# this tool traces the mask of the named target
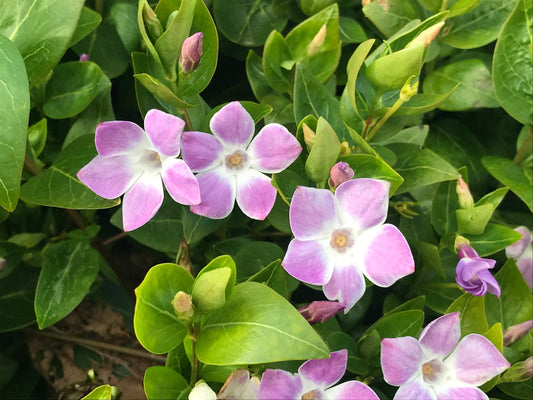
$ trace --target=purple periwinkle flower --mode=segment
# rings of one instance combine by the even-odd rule
[[[530,288],[533,290],[533,236],[531,231],[526,226],[520,226],[514,229],[522,235],[522,239],[506,248],[506,257],[515,259],[517,266]]]
[[[268,369],[263,373],[258,394],[258,400],[273,400],[317,399],[370,400],[379,400],[378,396],[366,385],[355,380],[342,383],[336,386],[332,386],[339,381],[345,373],[348,355],[347,350],[333,351],[328,359],[309,360],[302,364],[296,374],[292,374],[286,371]]]
[[[285,169],[298,157],[302,148],[294,136],[283,126],[275,123],[267,124],[252,141],[254,122],[252,118],[240,103],[236,101],[228,104],[218,111],[210,121],[210,128],[214,135],[201,132],[184,132],[182,139],[183,159],[197,175],[202,200],[200,204],[191,206],[192,213],[215,219],[224,218],[230,214],[236,201],[240,208],[248,217],[259,220],[265,219],[273,207],[277,191],[271,184],[271,179],[264,173],[276,173]]]
[[[332,189],[336,189],[339,185],[353,178],[354,174],[353,170],[348,163],[342,161],[335,164],[331,169],[330,173],[329,184]]]
[[[179,64],[181,69],[184,73],[188,73],[193,71],[197,68],[203,53],[202,47],[203,45],[203,32],[198,32],[184,40],[181,51],[179,59]]]
[[[412,337],[384,338],[381,343],[381,365],[385,381],[391,385],[400,387],[395,395],[394,400],[430,399],[435,400],[464,399],[475,400],[488,399],[487,395],[477,387],[488,381],[508,368],[510,364],[488,339],[478,334],[469,334],[461,339],[460,322],[460,314],[456,312],[439,317],[424,328],[418,340]]]
[[[311,325],[324,322],[335,316],[339,312],[345,309],[345,306],[337,302],[325,301],[314,301],[309,304],[298,309],[300,313]]]
[[[296,189],[292,198],[289,214],[291,228],[295,237],[290,243],[282,264],[286,271],[299,280],[315,285],[322,285],[325,296],[330,300],[338,300],[345,308],[346,314],[362,296],[365,290],[364,275],[377,286],[388,287],[398,280],[414,271],[414,260],[408,244],[402,234],[394,225],[384,224],[387,213],[390,183],[386,181],[366,178],[359,178],[342,183],[333,194],[330,190],[310,188],[301,186]]]
[[[459,260],[456,270],[456,281],[459,286],[469,293],[475,296],[483,296],[488,292],[500,297],[501,292],[499,284],[489,271],[495,266],[496,261],[491,259],[480,258],[478,254],[466,241],[457,240],[457,244]]]
[[[143,225],[155,215],[162,204],[164,195],[162,180],[170,195],[177,203],[188,205],[200,203],[200,191],[195,177],[185,162],[176,158],[180,152],[180,139],[185,123],[180,118],[152,108],[145,116],[145,130],[134,123],[127,121],[110,121],[101,123],[96,127],[95,142],[98,155],[77,173],[78,178],[93,191],[101,197],[112,199],[123,195],[123,226],[125,231],[130,231]]]

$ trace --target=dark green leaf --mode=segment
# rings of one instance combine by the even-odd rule
[[[469,240],[471,245],[478,253],[480,257],[482,257],[493,254],[516,242],[522,237],[521,234],[506,226],[489,223],[482,234],[478,235],[465,235]]]
[[[243,281],[248,279],[253,275],[257,273],[277,259],[281,259],[284,257],[285,253],[281,247],[273,243],[262,241],[256,241],[245,245],[240,248],[235,257],[235,262],[237,265],[238,281]]]
[[[291,279],[285,271],[281,265],[281,260],[276,260],[271,263],[249,278],[248,281],[263,283],[270,287],[283,296],[287,299],[289,294],[287,286],[287,280]]]
[[[432,224],[436,232],[441,236],[457,232],[457,220],[455,212],[459,207],[458,199],[456,191],[456,181],[441,182],[434,196],[431,211],[431,216]]]
[[[339,17],[339,33],[340,39],[343,44],[352,43],[360,43],[368,39],[363,29],[359,23],[355,20],[351,18],[347,17]]]
[[[102,19],[101,15],[87,7],[83,6],[80,17],[76,28],[71,38],[69,46],[74,45],[94,30],[100,23]]]
[[[269,94],[273,93],[273,92],[266,79],[262,64],[262,60],[252,49],[248,53],[246,60],[246,72],[249,83],[252,90],[257,100],[259,101]]]
[[[4,332],[17,330],[34,323],[36,319],[35,315],[34,306],[35,287],[38,279],[38,272],[33,268],[28,268],[20,266],[7,277],[0,280],[0,332]]]
[[[188,244],[193,245],[197,244],[201,239],[225,225],[229,217],[221,220],[215,220],[191,213],[187,208],[183,207],[182,210],[181,217],[183,228],[183,236],[186,240]]]

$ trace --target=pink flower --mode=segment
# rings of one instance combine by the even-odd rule
[[[185,123],[178,117],[153,109],[146,114],[145,121],[146,132],[136,124],[126,121],[112,121],[100,123],[96,128],[95,142],[98,155],[77,173],[79,180],[100,196],[111,200],[124,194],[123,205],[123,226],[125,231],[130,231],[143,225],[155,215],[161,206],[164,196],[162,180],[170,195],[177,203],[188,205],[200,203],[200,194],[198,184],[193,174],[185,162],[176,158],[180,152],[180,138]]]
[[[475,250],[469,246],[468,242],[457,241],[458,253],[460,259],[456,269],[456,281],[459,286],[469,293],[475,296],[483,296],[488,292],[500,297],[501,291],[498,283],[488,270],[493,268],[496,264],[496,260],[480,258]]]
[[[190,206],[193,213],[215,219],[224,218],[230,214],[234,206],[235,200],[241,209],[248,217],[259,220],[264,220],[273,207],[276,196],[276,189],[271,185],[270,180],[264,173],[276,173],[285,169],[297,158],[301,151],[301,147],[297,140],[285,127],[274,123],[266,125],[252,141],[254,122],[252,118],[240,103],[235,101],[228,104],[216,113],[210,121],[210,128],[214,135],[201,132],[184,132],[183,137],[183,158],[197,175],[202,201],[199,205]]]
[[[353,178],[354,174],[353,170],[348,163],[344,162],[337,162],[331,169],[330,173],[329,184],[332,189],[336,189],[339,185]]]
[[[391,385],[400,387],[395,395],[394,400],[428,399],[435,400],[455,399],[488,400],[487,395],[476,387],[481,385],[507,369],[510,365],[494,345],[486,338],[477,334],[469,334],[461,339],[460,324],[460,314],[456,312],[438,318],[427,325],[422,332],[418,341],[414,337],[384,338],[381,343],[381,364],[385,381]]]
[[[291,229],[295,237],[290,243],[282,264],[286,271],[299,280],[315,285],[322,285],[325,296],[330,300],[337,300],[344,305],[346,314],[362,296],[365,290],[364,276],[377,285],[383,287],[388,287],[398,280],[414,271],[414,260],[409,247],[403,235],[394,225],[384,224],[387,212],[390,183],[382,180],[360,178],[345,182],[337,188],[334,195],[330,190],[298,187],[293,195],[289,213]]]
[[[203,53],[202,47],[203,45],[203,32],[198,32],[184,40],[180,54],[179,61],[180,67],[183,72],[188,73],[193,71],[197,68]]]
[[[325,301],[313,301],[313,302],[305,306],[299,308],[298,310],[300,313],[311,325],[324,322],[335,316],[339,312],[345,308],[343,305],[337,302]]]
[[[533,237],[530,230],[524,226],[520,226],[514,229],[522,235],[522,239],[506,248],[506,257],[515,259],[518,268],[531,289],[533,290]]]
[[[351,400],[380,400],[374,391],[364,384],[355,380],[345,382],[339,385],[331,387],[341,379],[345,372],[347,363],[347,350],[332,352],[328,359],[309,360],[300,366],[297,374],[292,374],[286,371],[268,369],[263,373],[258,394],[258,400],[268,400],[321,399],[321,398]]]

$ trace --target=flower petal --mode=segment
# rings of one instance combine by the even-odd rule
[[[328,387],[334,384],[340,380],[344,374],[346,369],[348,353],[346,349],[343,350],[332,352],[329,358],[325,359],[315,359],[309,360],[300,366],[298,372],[302,377],[315,383],[320,387]]]
[[[440,385],[435,388],[436,393],[438,399],[468,400],[488,400],[489,398],[484,392],[476,387],[472,386],[464,385],[456,386],[449,382],[445,385]]]
[[[224,144],[237,146],[242,149],[246,148],[252,137],[254,132],[254,121],[250,115],[238,101],[234,101],[221,108],[210,120],[210,129]]]
[[[338,203],[343,224],[350,226],[358,231],[366,229],[374,226],[383,224],[386,218],[388,205],[390,184],[388,181],[366,178],[360,178],[347,181],[337,187],[335,194]]]
[[[98,124],[95,135],[95,144],[99,155],[107,156],[123,155],[139,147],[149,147],[149,142],[148,137],[141,127],[132,122],[126,121],[108,121]]]
[[[408,244],[402,233],[393,225],[389,224],[385,224],[364,231],[357,239],[355,244],[356,248],[354,251],[361,259],[360,268],[367,278],[377,285],[383,287],[387,287],[391,285],[401,278],[414,272],[414,260]]]
[[[462,339],[450,355],[444,362],[450,369],[452,374],[455,374],[455,379],[476,386],[481,385],[507,369],[510,365],[509,363],[492,343],[486,337],[476,334],[469,334]]]
[[[279,370],[266,369],[262,376],[257,398],[260,400],[270,400],[274,399],[281,400],[293,400],[300,397],[302,389],[302,385],[300,377],[292,374],[283,370]]]
[[[200,203],[200,190],[197,180],[186,163],[182,160],[171,158],[164,161],[161,174],[165,187],[173,199],[180,204],[189,205],[196,205]]]
[[[271,184],[270,178],[255,170],[251,169],[244,173],[237,174],[236,179],[236,197],[237,203],[244,214],[253,219],[260,220],[264,220],[272,209],[276,198],[277,191]]]
[[[524,251],[521,257],[517,260],[516,264],[522,275],[524,279],[532,291],[533,289],[533,250],[531,246]]]
[[[333,269],[333,273],[329,282],[324,285],[323,290],[326,297],[330,300],[336,300],[345,306],[344,314],[346,314],[363,295],[366,288],[363,276],[359,270],[353,264],[340,264],[336,263]]]
[[[301,152],[302,148],[297,140],[283,125],[272,123],[264,127],[253,140],[247,150],[253,161],[253,168],[266,173],[275,173],[280,172],[285,169],[294,162]]]
[[[293,239],[289,244],[286,254],[281,264],[288,273],[297,279],[304,282],[316,285],[324,285],[330,280],[333,270],[333,265],[328,258],[327,249],[328,243],[313,241],[301,241],[297,239]]]
[[[419,337],[420,342],[424,348],[431,351],[436,356],[444,357],[452,351],[459,341],[461,337],[460,322],[460,313],[458,312],[448,314],[444,315],[432,321],[424,328]]]
[[[227,217],[233,209],[235,201],[236,191],[236,182],[234,177],[226,175],[219,168],[210,172],[203,173],[196,175],[200,190],[201,203],[198,205],[192,205],[190,209],[193,213],[215,219],[221,219]]]
[[[130,231],[138,228],[148,222],[158,211],[163,201],[163,187],[160,176],[155,174],[148,174],[144,173],[139,179],[124,195],[123,204],[123,225],[124,231]]]
[[[438,400],[437,396],[431,387],[425,383],[421,380],[415,380],[401,386],[396,393],[393,400]],[[450,399],[441,399],[444,400],[452,400]]]
[[[399,386],[403,385],[415,375],[421,375],[421,367],[423,363],[423,351],[418,341],[414,338],[409,336],[394,338],[386,338],[381,341],[381,366],[385,380],[389,385]]]
[[[487,291],[499,297],[501,293],[500,286],[496,280],[488,270],[488,269],[493,268],[496,262],[496,260],[477,258],[462,258],[458,263],[456,270],[456,280],[457,284],[469,293],[476,296],[481,296],[485,295]]]
[[[180,151],[180,141],[185,123],[183,120],[175,116],[156,109],[151,109],[146,113],[144,124],[145,129],[152,143],[157,151],[162,154],[169,156],[178,156]]]
[[[348,381],[341,384],[331,388],[324,392],[328,399],[358,400],[379,400],[379,398],[375,392],[370,388],[362,382],[354,381]]]
[[[222,155],[223,147],[220,141],[213,135],[202,132],[184,132],[182,136],[182,159],[188,164],[192,171],[197,172],[202,172],[213,167],[221,165],[222,161]]]
[[[509,246],[505,249],[506,257],[511,258],[518,259],[523,253],[530,245],[532,240],[531,233],[527,227],[523,226],[516,227],[514,230],[521,234],[522,238],[513,244]]]
[[[125,193],[128,188],[132,185],[141,173],[140,171],[130,164],[128,157],[124,156],[103,157],[98,155],[85,166],[77,173],[77,177],[94,192],[100,196],[108,199],[112,199],[120,196]]]
[[[336,224],[337,220],[334,195],[328,190],[304,187],[299,185],[295,191],[292,198],[289,212],[289,216],[291,229],[295,237],[300,240],[314,240],[324,238],[328,239]]]

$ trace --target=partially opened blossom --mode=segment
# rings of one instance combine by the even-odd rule
[[[347,181],[352,179],[354,175],[354,171],[349,165],[348,163],[342,161],[337,163],[331,168],[330,173],[329,184],[332,189],[336,189],[339,185]]]
[[[385,381],[391,385],[400,386],[393,399],[398,400],[427,399],[434,400],[447,400],[452,399],[467,400],[488,400],[487,395],[477,387],[488,381],[508,368],[510,364],[488,339],[478,334],[469,334],[461,339],[460,322],[460,314],[456,312],[439,317],[426,326],[420,335],[419,340],[409,336],[396,338],[384,338],[381,343],[381,365]]]
[[[325,301],[314,301],[309,304],[298,309],[300,313],[311,325],[324,322],[328,320],[344,309],[344,305],[337,302]]]
[[[268,369],[263,373],[258,394],[258,400],[271,400],[322,399],[365,400],[379,400],[378,396],[366,385],[355,380],[349,381],[333,386],[341,379],[345,372],[347,363],[348,350],[344,349],[339,351],[332,352],[328,359],[322,359],[310,360],[301,365],[297,373],[293,374],[283,370],[276,370]]]
[[[295,237],[290,243],[282,264],[286,271],[299,280],[315,285],[322,285],[325,296],[330,300],[337,300],[345,306],[346,314],[362,296],[365,290],[364,276],[377,285],[385,288],[414,271],[414,260],[409,247],[403,235],[394,225],[384,224],[387,213],[390,182],[365,178],[359,178],[342,183],[336,190],[335,194],[328,190],[298,186],[292,198],[289,214],[291,228]]]
[[[257,393],[259,388],[260,382],[257,377],[250,377],[248,370],[237,369],[229,376],[217,396],[217,399],[222,400],[253,400],[257,399]]]
[[[531,231],[526,226],[520,226],[514,229],[522,235],[522,239],[506,248],[506,257],[515,259],[518,268],[531,289],[533,290],[533,236]]]
[[[77,173],[78,178],[93,191],[101,197],[112,199],[123,195],[123,226],[125,231],[130,231],[144,225],[157,213],[163,201],[163,182],[171,197],[177,202],[185,205],[198,204],[200,200],[199,188],[195,177],[185,162],[176,158],[180,152],[180,138],[185,124],[181,119],[153,108],[145,116],[145,130],[134,123],[127,121],[112,121],[100,123],[96,129],[95,142],[98,155]]]
[[[210,128],[214,135],[201,132],[184,132],[183,137],[183,159],[197,175],[202,200],[200,205],[190,206],[193,213],[215,219],[220,219],[229,215],[234,207],[235,200],[245,215],[253,219],[262,220],[268,215],[274,205],[276,190],[270,183],[271,179],[265,173],[276,173],[285,169],[297,158],[301,151],[301,146],[293,135],[284,126],[274,123],[266,125],[253,140],[254,122],[252,118],[239,102],[232,102],[225,106],[214,115],[210,121]]]
[[[484,296],[487,291],[499,297],[501,293],[500,286],[489,270],[495,266],[496,260],[481,258],[478,254],[468,243],[468,241],[463,241],[459,240],[455,242],[458,249],[458,255],[460,259],[456,269],[456,281],[459,286],[469,293],[475,296]]]

